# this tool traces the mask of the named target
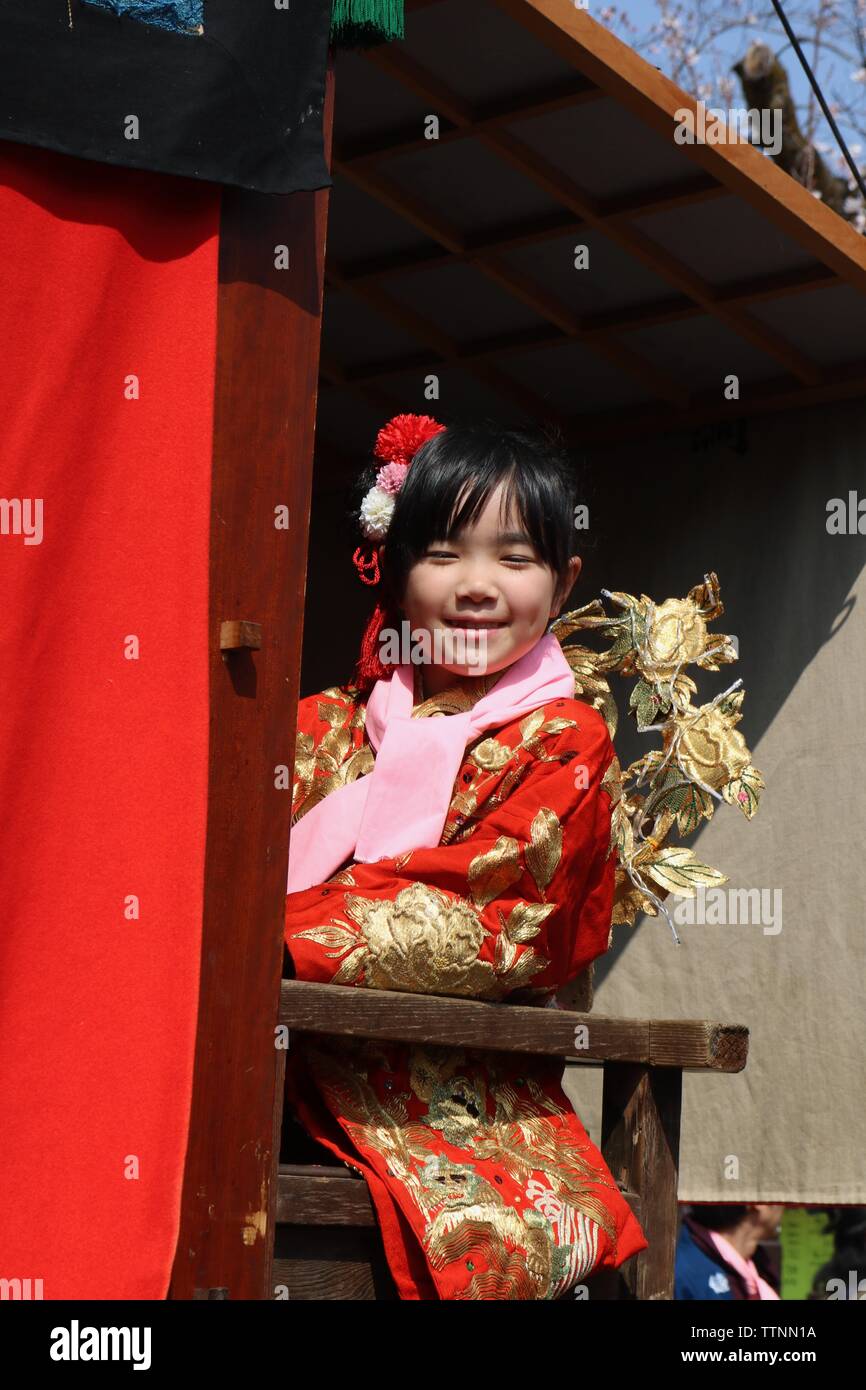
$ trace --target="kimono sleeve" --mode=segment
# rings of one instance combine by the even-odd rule
[[[362,746],[364,710],[357,697],[357,693],[352,687],[332,687],[319,693],[301,698],[297,708],[297,728],[292,787],[292,824],[331,792],[344,784],[348,777],[368,772],[374,761],[371,749]]]
[[[331,880],[286,897],[285,939],[298,979],[363,987],[495,1000],[528,988],[553,991],[572,979],[610,944],[615,868],[611,839],[611,795],[602,781],[615,756],[605,722],[593,707],[580,705],[580,719],[546,740],[544,759],[533,757],[519,785],[501,803],[491,806],[468,839],[366,864],[355,863]]]

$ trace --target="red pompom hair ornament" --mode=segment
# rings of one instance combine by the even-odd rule
[[[443,431],[446,427],[429,416],[413,414],[398,414],[379,430],[374,448],[374,456],[386,462],[408,465],[416,452],[426,440]]]
[[[379,430],[373,452],[383,465],[378,471],[374,485],[366,494],[360,508],[361,529],[366,538],[374,542],[373,549],[368,557],[360,546],[354,551],[353,560],[362,583],[373,585],[380,581],[379,546],[375,543],[384,540],[393,514],[396,497],[401,489],[413,457],[426,441],[447,428],[430,416],[405,413],[394,416]],[[379,635],[386,623],[398,620],[381,603],[377,603],[365,629],[353,680],[358,689],[366,692],[380,679],[387,678],[391,673],[382,663],[379,656]]]

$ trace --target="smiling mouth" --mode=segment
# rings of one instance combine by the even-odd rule
[[[508,625],[503,621],[460,619],[444,619],[445,623],[452,628],[463,629],[492,630],[506,627]]]

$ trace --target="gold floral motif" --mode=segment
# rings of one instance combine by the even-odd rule
[[[463,843],[476,833],[482,824],[482,819],[471,815],[464,819],[460,816],[448,821],[444,830],[441,842],[442,846],[453,844]]]
[[[346,921],[340,919],[292,933],[293,937],[310,940],[321,946],[326,957],[341,961],[331,982],[337,984],[362,984],[370,988],[477,998],[499,998],[525,984],[550,963],[546,958],[529,947],[518,954],[516,947],[528,940],[527,930],[537,922],[511,912],[505,938],[509,950],[502,948],[493,963],[479,959],[481,948],[491,934],[471,902],[418,881],[399,891],[394,898],[372,899],[348,893],[344,901]],[[515,935],[509,931],[514,918]]]
[[[347,900],[347,910],[361,926],[370,953],[365,967],[368,986],[372,988],[471,995],[477,990],[486,994],[494,982],[493,966],[477,959],[488,932],[478,915],[466,901],[448,896],[421,883],[414,883],[398,893],[393,903],[352,897]]]
[[[687,599],[668,599],[659,606],[651,605],[647,625],[644,651],[638,664],[643,676],[652,681],[670,681],[683,664],[697,662],[703,654],[706,645],[707,627],[703,616],[694,603]]]
[[[719,791],[727,782],[739,777],[750,764],[750,753],[742,734],[733,726],[742,716],[723,712],[718,706],[702,705],[697,712],[669,722],[664,731],[664,746],[667,751],[676,740],[676,754],[678,763],[689,779]]]
[[[499,771],[509,763],[515,755],[515,749],[493,737],[488,737],[477,744],[470,755],[472,760],[479,769],[486,771]]]
[[[499,771],[515,758],[520,749],[524,749],[535,759],[542,762],[558,760],[556,755],[549,755],[542,736],[560,732],[566,728],[579,728],[577,721],[563,717],[545,719],[544,710],[540,709],[529,714],[519,723],[520,741],[512,746],[492,736],[478,743],[469,753],[470,758],[481,770],[489,772]]]
[[[575,698],[588,704],[599,711],[603,716],[611,739],[615,736],[618,723],[618,709],[607,682],[601,673],[598,654],[587,648],[576,644],[571,644],[563,649],[567,661],[574,675],[575,687]]]

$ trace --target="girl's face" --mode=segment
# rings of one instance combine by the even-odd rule
[[[551,618],[556,617],[579,572],[581,558],[571,557],[567,581],[559,586],[556,574],[541,558],[519,520],[511,512],[504,521],[499,518],[503,487],[502,483],[490,496],[475,523],[450,541],[433,542],[409,572],[402,607],[413,633],[424,629],[430,634],[433,663],[422,668],[426,692],[436,694],[454,682],[455,677],[471,678],[504,670],[528,652],[544,633]],[[445,660],[436,663],[437,649],[444,653]]]

